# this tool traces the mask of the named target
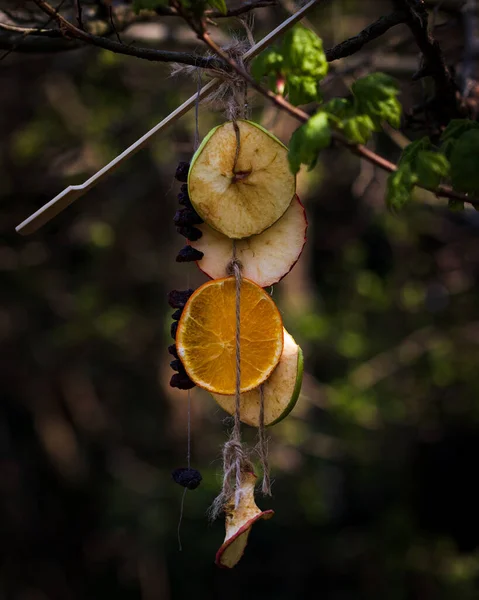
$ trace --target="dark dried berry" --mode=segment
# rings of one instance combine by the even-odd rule
[[[195,227],[179,227],[178,226],[177,231],[180,235],[182,235],[190,241],[195,241],[199,240],[202,236],[203,235],[202,231]]]
[[[190,164],[187,162],[183,161],[179,162],[179,163],[175,173],[175,177],[178,181],[182,182],[186,182],[187,181]]]
[[[187,390],[196,386],[187,375],[183,372],[173,374],[170,380],[170,386],[176,388],[183,390]]]
[[[188,208],[184,208],[177,211],[173,219],[174,224],[180,227],[185,226],[187,227],[203,223],[202,219],[199,216],[194,210]]]
[[[188,187],[187,183],[185,183],[181,185],[180,190],[181,192],[186,194],[187,196],[188,194]]]
[[[177,309],[172,315],[172,319],[178,321],[181,317],[182,313],[182,309]]]
[[[194,290],[192,288],[183,291],[177,290],[173,290],[169,292],[168,297],[168,301],[169,305],[173,308],[179,308],[183,309],[190,296],[192,295]]]
[[[180,192],[177,197],[178,199],[179,204],[180,204],[192,210],[194,210],[191,202],[187,192]]]
[[[182,467],[184,468],[176,468],[172,473],[172,477],[175,482],[176,483],[190,490],[196,489],[200,484],[202,480],[202,476],[200,472],[195,469]]]
[[[174,370],[178,372],[183,374],[184,372],[186,375],[183,365],[179,359],[177,359],[170,362],[170,367]]]
[[[171,337],[174,339],[176,339],[176,334],[178,327],[178,323],[177,321],[173,321],[173,322],[170,329]]]
[[[181,249],[176,258],[176,262],[181,262],[179,263],[198,261],[202,259],[204,255],[204,253],[196,249],[189,245],[188,245]]]
[[[172,344],[168,346],[168,352],[177,359],[179,358],[177,352],[176,348],[176,344]]]

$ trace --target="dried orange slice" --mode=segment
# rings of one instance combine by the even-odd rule
[[[216,394],[231,395],[235,394],[236,372],[236,283],[234,277],[209,281],[196,290],[186,304],[179,322],[176,338],[177,351],[188,375],[198,386]],[[283,329],[281,316],[273,300],[264,290],[248,279],[243,279],[241,285],[240,304],[241,392],[252,390],[267,379],[278,363],[283,351]]]

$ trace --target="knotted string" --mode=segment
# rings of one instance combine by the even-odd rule
[[[258,440],[257,449],[260,459],[263,474],[262,485],[262,491],[263,495],[271,496],[271,487],[270,472],[268,456],[268,440],[266,436],[264,418],[265,406],[264,387],[262,383],[259,388],[260,399],[259,414]]]
[[[235,394],[235,403],[234,424],[228,440],[223,447],[223,477],[222,490],[215,500],[210,511],[210,518],[215,519],[223,510],[225,504],[233,498],[235,507],[237,507],[241,496],[241,480],[242,472],[247,471],[253,472],[253,468],[241,440],[241,316],[241,302],[242,266],[236,255],[236,241],[233,242],[232,258],[227,269],[228,274],[234,276],[235,280],[235,351],[236,355]]]

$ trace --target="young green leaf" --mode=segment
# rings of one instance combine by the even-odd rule
[[[341,120],[354,116],[354,109],[352,101],[350,99],[342,98],[334,98],[330,100],[330,101],[323,105],[322,109],[329,114]]]
[[[442,179],[448,176],[450,169],[450,164],[446,156],[440,153],[424,150],[418,152],[416,160],[416,171],[420,184],[427,188],[436,188],[440,183]]]
[[[412,170],[409,164],[406,163],[400,167],[388,177],[386,199],[386,204],[391,210],[396,211],[400,209],[411,200],[413,189],[418,180],[417,175]]]
[[[398,85],[393,78],[385,74],[377,72],[369,75],[355,82],[352,86],[352,91],[355,99],[356,111],[358,114],[363,113],[369,115],[374,121],[378,129],[381,121],[387,121],[394,127],[399,127],[402,107],[397,98],[399,91]]]
[[[478,164],[479,150],[479,129],[473,128],[460,136],[456,142],[451,154],[451,176],[453,187],[458,191],[479,193],[479,168]]]
[[[428,150],[432,147],[430,140],[426,135],[418,140],[414,141],[409,144],[404,148],[399,161],[399,165],[409,164],[414,171],[416,168],[416,160],[418,155],[421,151]]]
[[[479,123],[468,119],[454,119],[449,122],[447,126],[443,132],[440,139],[442,143],[452,139],[456,140],[460,137],[465,133],[473,129],[479,129]]]
[[[374,122],[372,120],[369,115],[359,115],[346,119],[341,123],[344,134],[350,141],[355,143],[364,144],[369,140],[375,128]]]
[[[279,51],[273,48],[269,48],[256,57],[252,63],[251,68],[251,74],[258,82],[264,75],[278,75],[280,74],[283,62],[283,57]]]
[[[288,75],[286,81],[286,92],[289,96],[289,101],[294,105],[306,104],[315,101],[319,101],[321,97],[317,80],[313,77],[308,76]]]
[[[284,63],[286,74],[309,76],[319,81],[324,78],[328,71],[328,66],[321,39],[311,31],[301,26],[296,26],[286,34],[282,46],[282,54],[284,58]]]
[[[331,140],[331,131],[328,120],[328,115],[324,112],[318,112],[294,132],[290,140],[288,157],[291,171],[295,174],[299,171],[301,164],[307,165],[310,171],[316,164],[319,152],[330,144]]]

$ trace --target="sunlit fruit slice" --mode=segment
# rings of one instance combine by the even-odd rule
[[[188,191],[191,202],[197,212],[205,222],[228,237],[240,239],[261,233],[276,222],[285,212],[289,206],[295,193],[295,177],[290,171],[287,156],[287,148],[275,137],[257,124],[249,121],[240,120],[236,122],[239,134],[239,147],[233,122],[228,122],[213,129],[205,138],[192,159],[188,177]]]
[[[242,476],[240,499],[236,508],[233,501],[228,502],[225,507],[226,519],[226,534],[225,539],[216,556],[216,564],[221,567],[226,568],[231,568],[235,566],[241,558],[247,544],[250,531],[253,524],[260,519],[270,519],[274,514],[274,510],[261,511],[255,503],[254,492],[256,477],[254,473],[244,472]]]
[[[263,384],[264,398],[264,422],[266,426],[276,424],[287,416],[295,406],[300,393],[303,375],[303,353],[290,334],[284,330],[284,347],[279,363],[267,381]],[[240,418],[242,422],[257,427],[259,426],[260,404],[260,392],[258,388],[241,395]],[[235,401],[234,397],[216,394],[212,394],[216,401],[225,411],[232,415],[235,413]]]
[[[263,287],[271,286],[283,278],[293,267],[301,255],[306,240],[307,222],[305,211],[298,197],[295,196],[285,214],[269,228],[258,235],[236,241],[236,250],[237,258],[241,261],[244,276]],[[227,266],[231,260],[232,248],[232,243],[231,239],[205,224],[197,226],[203,233],[202,237],[194,242],[190,241],[191,246],[205,255],[196,263],[204,273],[213,279],[225,277]]]
[[[211,392],[229,395],[235,394],[236,372],[236,285],[234,277],[209,281],[196,290],[185,305],[178,327],[176,338],[177,352],[190,379],[197,385]],[[283,349],[283,331],[281,315],[271,297],[260,287],[247,279],[243,279],[241,284],[240,305],[240,339],[241,391],[246,392],[258,386],[268,378],[280,359]]]

